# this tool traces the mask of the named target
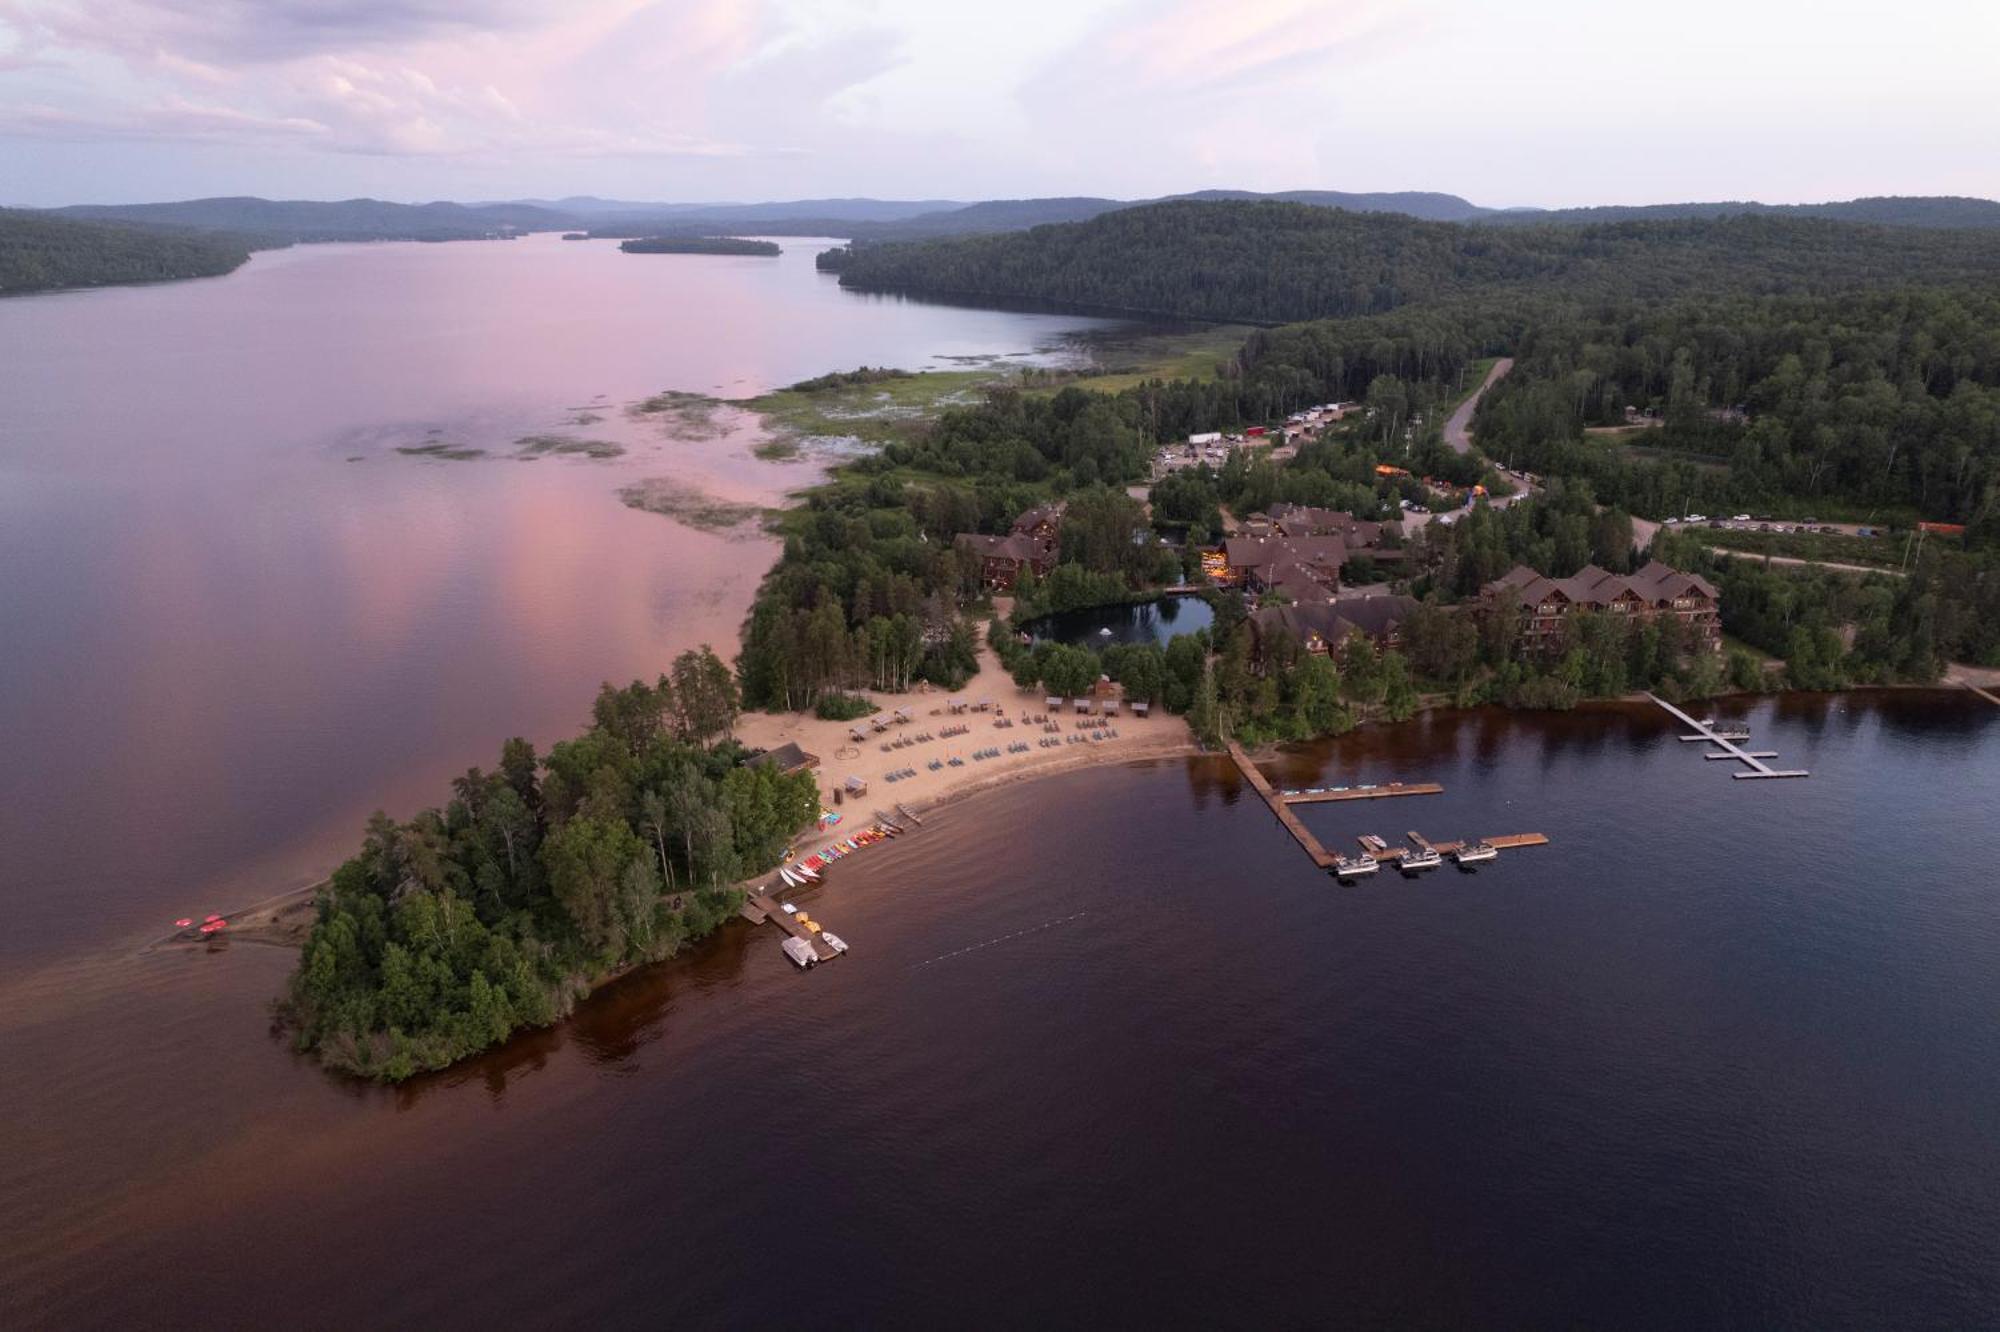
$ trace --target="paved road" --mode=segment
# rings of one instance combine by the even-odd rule
[[[1479,400],[1490,386],[1510,371],[1514,363],[1512,357],[1503,357],[1496,360],[1478,389],[1448,417],[1443,430],[1444,441],[1456,452],[1464,455],[1471,450],[1470,422]]]

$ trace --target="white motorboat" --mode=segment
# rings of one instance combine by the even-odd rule
[[[1442,856],[1433,849],[1409,849],[1400,857],[1399,864],[1403,870],[1420,870],[1438,867],[1442,862]]]
[[[848,949],[848,945],[839,936],[823,930],[819,937],[825,943],[837,954],[845,953]]]
[[[780,945],[787,957],[803,970],[809,969],[817,964],[818,958],[814,949],[803,939],[787,936]]]
[[[1474,864],[1497,859],[1498,850],[1484,841],[1466,843],[1453,852],[1453,859],[1460,865]]]
[[[1335,876],[1341,878],[1351,878],[1376,873],[1379,869],[1379,862],[1372,856],[1364,854],[1356,857],[1336,856],[1333,868]]]

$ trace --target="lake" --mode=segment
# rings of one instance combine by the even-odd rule
[[[1443,714],[1309,748],[1275,765],[1283,784],[1435,779],[1445,795],[1304,811],[1321,838],[1545,831],[1553,841],[1480,868],[1340,886],[1315,870],[1224,760],[1095,770],[993,793],[934,813],[921,832],[845,863],[800,901],[853,945],[848,959],[802,976],[782,958],[774,931],[734,925],[691,957],[629,978],[560,1027],[400,1092],[335,1084],[268,1036],[256,999],[279,986],[290,956],[259,948],[127,958],[121,997],[29,1018],[10,1002],[8,1098],[45,1114],[8,1117],[6,1267],[36,1320],[594,1325],[943,1322],[1904,1327],[1987,1326],[2000,1305],[2000,1138],[1990,1130],[2000,1087],[2000,900],[1965,811],[2000,806],[2000,712],[1967,694],[1896,693],[1763,702],[1748,710],[1759,743],[1814,772],[1809,781],[1740,783],[1683,745],[1657,709],[1603,708],[1556,716]]]
[[[1197,632],[1212,625],[1213,610],[1205,600],[1196,596],[1167,597],[1151,602],[1093,607],[1055,613],[1035,619],[1022,627],[1037,641],[1047,641],[1098,648],[1112,643],[1164,645],[1174,637]]]
[[[740,397],[861,362],[927,369],[994,357],[1061,359],[1060,337],[1105,321],[979,311],[849,294],[812,266],[821,242],[787,240],[781,259],[620,254],[614,242],[564,242],[548,234],[511,242],[308,246],[261,254],[224,279],[0,300],[0,726],[10,761],[0,806],[14,928],[0,935],[0,964],[85,942],[155,935],[177,916],[231,908],[323,874],[378,805],[409,814],[515,732],[545,743],[580,726],[597,683],[656,674],[676,651],[707,641],[730,656],[750,594],[777,547],[754,528],[704,532],[620,504],[619,486],[663,476],[700,498],[777,505],[817,469],[756,460],[754,429],[738,412],[707,422],[627,410],[661,389]],[[622,458],[519,457],[519,440],[548,435],[622,446]],[[471,462],[397,452],[437,447],[487,452]]]
[[[801,900],[854,947],[841,963],[799,975],[768,930],[735,923],[684,959],[628,977],[560,1026],[398,1091],[340,1083],[292,1054],[267,1017],[294,959],[277,947],[146,951],[174,915],[235,906],[323,871],[376,803],[407,812],[515,730],[550,739],[580,723],[598,679],[651,673],[690,641],[726,647],[769,544],[623,509],[622,481],[670,473],[711,494],[758,503],[811,473],[755,461],[743,428],[688,432],[623,408],[662,387],[746,392],[839,366],[1035,350],[1073,323],[851,298],[812,272],[810,246],[771,260],[638,256],[551,238],[500,245],[325,247],[269,255],[216,282],[1,301],[0,727],[12,759],[0,811],[8,929],[0,946],[0,1325],[690,1325],[1043,1323],[1968,1327],[2000,1318],[2000,906],[1977,817],[2000,806],[2000,711],[1960,690],[1792,698],[1747,706],[1757,741],[1812,778],[1742,784],[1689,751],[1657,709],[1441,714],[1300,750],[1272,766],[1284,786],[1435,779],[1445,795],[1305,810],[1319,836],[1549,834],[1491,866],[1342,887],[1316,872],[1224,760],[1087,770],[938,810],[920,832],[843,863]],[[621,459],[504,460],[518,437],[586,428],[628,448]],[[491,451],[483,461],[437,462],[394,453],[432,438]]]

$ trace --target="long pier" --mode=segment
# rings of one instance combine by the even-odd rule
[[[1304,825],[1247,755],[1238,742],[1231,740],[1228,744],[1228,752],[1245,779],[1264,800],[1283,826],[1293,835],[1318,868],[1325,870],[1333,868],[1335,858]]]
[[[1262,798],[1288,832],[1296,839],[1319,869],[1332,871],[1337,860],[1288,807],[1294,803],[1315,803],[1317,799],[1363,799],[1377,796],[1431,794],[1442,792],[1442,787],[1434,783],[1394,784],[1358,793],[1328,793],[1323,797],[1294,798],[1277,791],[1236,741],[1229,741],[1228,752],[1245,779]],[[1550,839],[1540,832],[1490,836],[1481,840],[1498,849],[1545,845]],[[1412,843],[1449,855],[1466,844],[1458,841],[1433,842],[1414,831],[1407,834]],[[1361,844],[1379,861],[1399,860],[1406,850],[1398,846],[1379,851],[1364,837]]]
[[[1445,788],[1436,783],[1396,783],[1382,785],[1336,789],[1278,792],[1278,798],[1288,805],[1351,801],[1406,796],[1441,794]]]
[[[1738,780],[1762,778],[1803,778],[1810,775],[1806,770],[1774,770],[1758,756],[1717,734],[1714,728],[1698,720],[1649,691],[1646,696],[1653,702],[1696,732],[1697,736],[1682,739],[1701,738],[1725,751],[1728,756],[1744,764],[1750,770],[1736,772],[1731,775]]]

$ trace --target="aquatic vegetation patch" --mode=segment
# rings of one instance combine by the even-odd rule
[[[396,446],[396,452],[408,456],[459,461],[474,460],[485,457],[487,453],[486,449],[438,441],[417,445]]]
[[[719,437],[726,428],[718,418],[718,411],[724,405],[721,400],[702,394],[667,389],[629,406],[627,410],[631,416],[661,420],[670,425],[673,433],[686,438],[703,439]]]
[[[762,519],[765,510],[757,505],[724,500],[707,494],[670,478],[653,477],[622,487],[619,492],[620,499],[629,507],[666,516],[700,531],[723,531],[742,527]]]
[[[553,435],[535,435],[516,439],[517,457],[529,458],[550,455],[578,455],[601,460],[623,456],[626,451],[623,446],[610,441]]]

